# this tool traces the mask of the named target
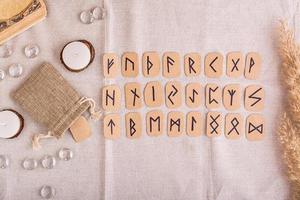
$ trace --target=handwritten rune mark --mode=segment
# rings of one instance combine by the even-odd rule
[[[136,124],[133,119],[130,118],[129,120],[130,132],[130,136],[133,136],[136,132],[135,124],[136,126]]]
[[[196,71],[193,67],[193,66],[195,63],[195,61],[190,57],[188,58],[189,66],[189,73],[191,74],[193,70],[193,73],[196,73]]]
[[[209,104],[212,104],[213,102],[217,104],[218,104],[218,102],[214,97],[213,99],[211,93],[214,92],[215,92],[220,88],[218,86],[214,88],[214,89],[210,87],[209,88]]]
[[[114,64],[114,59],[111,59],[111,61],[108,57],[108,61],[107,64],[108,62],[107,71],[108,75],[110,73],[110,69]]]
[[[128,69],[128,61],[131,65],[133,71],[135,67],[134,65],[134,62],[128,58],[126,56],[125,61],[125,71],[129,70]]]
[[[249,73],[251,73],[252,68],[255,64],[255,62],[253,58],[251,56],[250,60]]]
[[[215,61],[220,57],[216,56],[212,61],[212,63],[211,61],[209,65],[211,69],[215,72],[217,72],[213,65]]]
[[[195,96],[199,94],[194,88],[192,91],[192,98],[190,95],[189,98],[194,104],[195,100]]]
[[[174,103],[171,98],[172,97],[173,97],[178,93],[178,89],[173,85],[172,84],[173,91],[170,92],[168,96],[169,101],[174,105]]]
[[[111,118],[108,124],[108,127],[110,127],[110,132],[112,136],[113,134],[113,128],[116,126],[113,120]]]
[[[255,96],[258,92],[262,90],[262,88],[260,88],[258,89],[252,93],[252,94],[248,96],[250,99],[255,99],[255,102],[252,103],[251,106],[252,107],[258,103],[258,102],[262,100],[262,98],[257,96]]]
[[[210,116],[211,121],[212,120],[209,125],[210,125],[210,126],[212,130],[211,129],[210,134],[216,133],[217,134],[218,134],[217,129],[219,126],[218,121],[217,123],[217,119],[221,116],[220,115],[219,113],[218,115],[214,117],[211,115]]]
[[[173,120],[171,117],[170,122],[170,131],[172,131],[173,126],[176,125],[177,127],[177,131],[180,132],[180,121],[182,121],[178,118],[177,120]]]
[[[236,134],[239,135],[240,135],[239,130],[238,132],[237,128],[240,123],[236,117],[235,117],[230,121],[232,122],[230,122],[232,126],[231,130],[226,134],[230,135],[234,130]]]
[[[235,61],[236,60],[232,59],[233,66],[231,70],[232,73],[234,70],[239,71],[239,70],[237,66],[238,62],[239,64],[240,58],[239,58]]]
[[[170,70],[170,64],[171,66],[174,65],[175,62],[171,57],[167,56],[167,71],[169,74]]]
[[[249,123],[248,128],[248,132],[249,134],[255,131],[256,131],[261,134],[263,133],[263,124],[258,124],[260,125],[256,126],[250,122]]]
[[[150,57],[148,55],[147,58],[147,74],[149,74],[152,67],[153,67],[153,63],[150,61]]]

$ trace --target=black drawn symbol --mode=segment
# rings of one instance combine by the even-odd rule
[[[134,88],[134,90],[130,90],[133,95],[133,101],[132,105],[135,106],[136,104],[136,98],[140,98],[140,97],[137,93],[137,88]]]
[[[217,85],[215,88],[210,87],[208,88],[209,90],[209,96],[208,94],[209,98],[209,104],[212,104],[214,102],[216,104],[220,103],[216,100],[216,99],[212,97],[212,92],[216,92],[219,88]]]
[[[170,131],[172,131],[173,126],[176,125],[177,127],[177,131],[180,132],[180,125],[181,121],[179,117],[177,120],[173,120],[171,117],[170,122]]]
[[[210,125],[211,129],[210,134],[215,134],[213,133],[218,134],[219,134],[217,131],[218,126],[219,128],[219,123],[217,121],[220,116],[220,114],[218,114],[218,115],[214,117],[215,116],[210,115],[210,119],[212,120],[209,125]]]
[[[152,101],[155,101],[155,90],[154,86],[150,87],[152,88]]]
[[[218,56],[216,56],[210,63],[209,65],[211,69],[215,72],[217,72],[213,65],[214,63],[218,58]]]
[[[189,98],[192,102],[193,104],[195,101],[195,96],[199,94],[194,88],[192,91],[192,98],[190,95]]]
[[[191,126],[191,131],[194,131],[195,127],[195,124],[197,124],[197,121],[194,117],[193,115],[192,117],[191,121],[192,119]]]
[[[157,128],[159,132],[160,130],[161,119],[160,116],[156,117],[157,118],[150,117],[149,121],[150,119],[150,132],[154,131],[153,130],[153,123],[157,122]]]
[[[110,73],[110,69],[114,64],[114,59],[111,59],[111,61],[108,57],[108,62],[107,71],[108,75]]]
[[[146,60],[147,66],[147,74],[149,74],[152,67],[153,67],[153,63],[150,61],[150,57],[148,55]]]
[[[107,126],[110,127],[110,132],[112,136],[113,134],[113,130],[116,125],[115,124],[113,120],[114,119],[110,119],[110,120]]]
[[[252,107],[258,103],[258,102],[262,100],[262,98],[257,96],[255,96],[258,92],[262,90],[262,88],[260,88],[258,89],[252,93],[252,94],[248,96],[250,99],[255,99],[255,100],[250,106]]]
[[[195,63],[195,61],[190,57],[188,58],[189,68],[189,73],[191,74],[193,70],[193,73],[196,73],[196,71],[193,67],[193,66]]]
[[[233,103],[233,97],[236,92],[236,90],[230,89],[232,90],[227,90],[230,96],[230,104],[232,107]]]
[[[257,125],[257,126],[253,124],[250,122],[249,121],[248,128],[248,134],[252,133],[252,132],[256,131],[261,134],[263,133],[263,124],[261,124]]]
[[[125,59],[125,71],[129,70],[128,69],[129,64],[127,63],[129,62],[131,66],[131,67],[133,71],[135,67],[134,62],[127,57]]]
[[[172,86],[173,90],[169,93],[168,97],[169,101],[173,104],[171,105],[174,105],[174,103],[171,97],[173,97],[178,93],[178,89],[173,85]]]
[[[234,131],[237,135],[240,135],[239,130],[238,132],[237,128],[240,123],[236,117],[234,117],[230,122],[232,126],[231,130],[228,132],[228,136],[229,135]]]
[[[113,90],[113,94],[111,95],[110,95],[108,90],[106,90],[106,99],[105,104],[107,107],[109,99],[112,101],[112,105],[115,105],[115,90]]]
[[[167,56],[167,72],[170,73],[170,66],[173,66],[175,62],[171,57]]]
[[[239,71],[239,70],[237,66],[238,62],[239,64],[240,58],[239,58],[235,61],[236,60],[232,59],[233,66],[231,70],[232,73],[234,70]]]
[[[251,57],[250,59],[249,72],[250,74],[252,69],[252,68],[255,64],[255,60]]]
[[[129,120],[129,124],[130,128],[129,127],[130,131],[130,136],[133,136],[136,132],[135,124],[136,126],[136,124],[133,119],[130,118]]]

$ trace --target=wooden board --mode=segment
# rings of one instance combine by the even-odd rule
[[[248,116],[246,122],[246,138],[251,141],[263,140],[265,133],[265,122],[264,117],[260,114],[252,114]]]
[[[165,98],[166,106],[169,108],[177,108],[181,105],[182,99],[182,94],[181,83],[178,81],[170,81],[166,83],[165,90]]]
[[[223,72],[223,58],[222,54],[221,54],[217,52],[211,52],[213,53],[208,53],[205,58],[204,65],[205,63],[204,67],[205,75],[210,78],[218,78],[222,76]]]
[[[215,84],[207,84],[205,90],[205,103],[207,108],[211,109],[215,109],[220,107],[221,106],[222,96],[222,91],[220,86]]]
[[[7,28],[3,29],[5,30],[0,31],[0,45],[24,31],[28,29],[36,24],[45,18],[47,14],[47,11],[46,6],[43,0],[39,0],[40,4],[40,8],[39,8],[33,12],[26,16],[21,20],[15,23],[14,23]],[[5,3],[0,1],[0,4]],[[2,20],[4,19],[0,19],[0,21]]]
[[[91,131],[90,126],[88,122],[85,118],[86,117],[81,116],[71,125],[70,130],[70,131],[74,139],[77,143],[81,142],[91,136]]]
[[[199,83],[190,83],[187,85],[186,86],[185,96],[186,100],[186,105],[191,108],[196,108],[200,106],[201,102],[201,87]]]
[[[246,58],[245,75],[246,78],[251,80],[258,79],[259,76],[261,71],[261,66],[262,60],[259,54],[255,52],[251,52],[247,54]]]
[[[163,98],[164,92],[161,83],[158,81],[152,81],[147,83],[144,89],[144,96],[148,98],[144,98],[145,104],[149,107],[158,107],[162,105],[163,103]]]
[[[142,59],[143,75],[146,77],[154,77],[159,75],[160,71],[160,58],[158,53],[156,52],[145,52],[143,55]]]
[[[256,112],[262,111],[264,109],[264,105],[265,93],[263,87],[259,85],[249,85],[245,90],[245,109],[249,111]]]
[[[162,135],[164,130],[163,129],[164,119],[163,112],[159,110],[151,110],[153,111],[149,111],[146,116],[146,124],[147,134],[150,136],[157,136]]]
[[[137,77],[139,73],[139,61],[137,53],[133,52],[125,52],[122,56],[121,68],[122,74],[125,77]]]
[[[176,52],[165,52],[163,56],[163,76],[167,77],[168,78],[174,78],[179,76],[181,71],[180,68],[180,57],[178,53]]]
[[[186,117],[186,131],[187,135],[195,137],[195,136],[199,136],[201,135],[202,121],[201,113],[196,111],[192,111],[188,113]]]
[[[245,62],[243,56],[241,52],[231,52],[227,54],[226,67],[226,72],[227,76],[234,78],[237,78],[241,76],[244,72]]]
[[[126,129],[126,133],[127,137],[132,139],[136,139],[140,137],[141,137],[142,129],[142,121],[140,113],[136,112],[130,112],[126,114],[125,119]]]
[[[241,136],[243,132],[244,128],[243,117],[238,113],[230,113],[226,115],[225,120],[225,134],[226,138],[231,139],[239,139]]]
[[[121,123],[121,118],[119,114],[108,114],[104,116],[103,123],[103,129],[104,137],[107,139],[112,139],[112,140],[116,139],[120,137]]]
[[[105,111],[117,111],[120,109],[121,103],[121,93],[120,89],[118,85],[114,84],[115,85],[108,85],[104,87],[103,86],[102,93],[102,106]]]
[[[184,129],[184,114],[182,112],[176,111],[172,111],[168,113],[168,120],[167,127],[168,131],[167,132],[169,137],[175,137],[179,136],[183,133]]]
[[[236,110],[240,108],[241,106],[241,92],[240,85],[238,84],[229,84],[231,85],[226,85],[223,90],[223,104],[226,109],[232,111],[232,110]]]
[[[126,83],[124,88],[125,90],[125,105],[127,109],[138,109],[142,107],[142,96],[141,87],[139,83],[135,82],[130,82]]]
[[[103,61],[102,59],[103,67],[103,74],[105,78],[115,78],[119,73],[120,69],[118,56],[114,53],[105,53],[103,56]]]
[[[189,77],[196,76],[200,74],[201,70],[201,64],[200,55],[197,53],[188,53],[190,54],[186,54],[184,58],[184,67],[185,75]]]

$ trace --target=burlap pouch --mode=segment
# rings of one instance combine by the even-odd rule
[[[100,113],[95,111],[95,103],[92,99],[80,96],[78,92],[74,90],[70,84],[64,79],[52,65],[45,63],[35,71],[32,74],[13,94],[13,98],[20,104],[22,108],[28,112],[33,119],[45,125],[48,129],[48,134],[43,134],[35,135],[33,139],[33,147],[39,147],[39,139],[52,137],[56,137],[58,139],[62,137],[67,129],[88,109],[94,119],[98,119],[100,117]]]

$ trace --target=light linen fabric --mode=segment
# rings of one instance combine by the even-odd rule
[[[16,62],[23,64],[25,68],[25,76],[19,79],[8,78],[0,83],[0,106],[14,108],[21,112],[25,118],[25,129],[20,137],[10,141],[0,140],[0,153],[9,155],[11,162],[9,169],[0,170],[0,198],[5,194],[4,200],[39,199],[38,190],[43,184],[53,185],[57,191],[56,199],[72,200],[77,199],[138,200],[143,199],[182,200],[263,200],[267,199],[284,200],[288,198],[288,185],[284,175],[285,169],[281,161],[281,152],[277,142],[276,128],[284,94],[280,87],[279,70],[279,60],[277,55],[274,31],[279,19],[286,18],[294,28],[299,26],[298,0],[226,0],[191,0],[187,1],[179,0],[104,0],[109,17],[103,22],[97,21],[89,26],[79,23],[79,14],[81,10],[90,9],[97,5],[103,5],[101,1],[65,0],[47,1],[49,14],[46,20],[10,41],[16,51],[9,59],[0,59],[0,69],[7,69],[9,64]],[[178,51],[182,60],[185,53],[197,51],[204,57],[208,52],[217,51],[225,55],[231,51],[241,51],[244,55],[250,51],[259,52],[263,59],[261,78],[257,81],[248,81],[243,78],[231,79],[225,76],[219,79],[208,79],[203,74],[203,67],[201,76],[196,78],[186,78],[183,74],[178,79],[184,84],[193,81],[200,82],[203,86],[207,83],[216,83],[223,86],[229,83],[239,83],[243,86],[259,83],[264,86],[266,93],[266,106],[263,112],[266,119],[266,138],[260,142],[249,142],[243,137],[236,141],[227,140],[224,136],[212,139],[203,136],[196,138],[185,136],[170,138],[165,135],[155,138],[147,137],[144,126],[142,138],[135,140],[126,139],[124,130],[121,138],[115,141],[104,140],[101,122],[93,123],[92,128],[93,134],[91,138],[80,144],[75,144],[69,134],[59,141],[44,141],[42,150],[35,152],[30,149],[30,137],[35,133],[44,132],[45,128],[33,122],[10,98],[10,94],[25,78],[30,72],[44,61],[52,63],[73,86],[83,95],[95,98],[99,106],[100,90],[103,84],[117,83],[123,86],[124,82],[137,81],[143,84],[150,80],[158,80],[165,84],[168,80],[161,77],[150,79],[140,75],[135,79],[118,77],[115,81],[104,80],[102,76],[100,55],[106,52],[115,52],[120,55],[125,51],[137,51],[141,57],[143,51],[158,51],[161,55],[166,51]],[[74,39],[86,39],[91,41],[96,50],[96,58],[92,65],[83,72],[73,73],[66,70],[59,61],[59,54],[64,44]],[[53,170],[38,169],[33,171],[24,171],[21,166],[22,159],[26,157],[40,158],[45,154],[55,154],[60,147],[69,147],[75,151],[75,158],[68,162],[60,161]],[[28,60],[22,52],[25,45],[31,43],[37,43],[41,48],[41,53],[36,59]],[[141,110],[143,118],[149,109],[144,106]],[[200,110],[204,118],[207,110],[202,106]],[[249,114],[242,107],[239,111],[245,116]],[[123,127],[124,125],[124,115],[127,110],[121,110]],[[186,113],[190,110],[183,106],[179,109]],[[166,117],[168,110],[163,108]],[[228,112],[221,108],[224,115]]]

